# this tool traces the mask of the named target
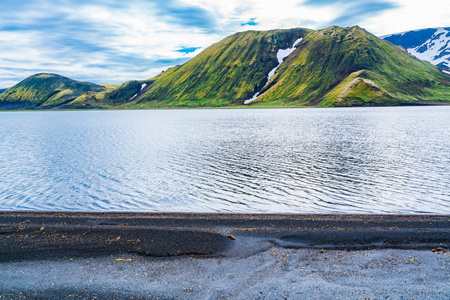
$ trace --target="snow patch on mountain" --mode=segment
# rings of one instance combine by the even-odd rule
[[[422,60],[428,61],[441,68],[450,69],[450,28],[444,28],[433,28],[418,30],[383,36],[382,38],[389,41],[394,44],[402,46],[411,54]]]
[[[131,97],[128,101],[130,101],[137,97],[138,93],[135,94],[135,95]]]
[[[407,49],[408,52],[413,55],[420,59],[428,61],[436,65],[439,65],[443,63],[446,68],[450,68],[450,31],[448,31],[443,28],[438,28],[438,30],[423,44],[414,48]]]
[[[441,71],[445,73],[449,75],[450,75],[450,71],[444,70]]]
[[[148,84],[145,83],[141,84],[141,86],[140,91],[131,97],[128,101],[130,101],[136,98],[138,95],[147,85]]]
[[[300,38],[296,40],[291,48],[283,49],[279,49],[276,56],[278,61],[278,65],[269,72],[267,77],[267,81],[265,85],[264,86],[269,82],[271,78],[276,72],[280,65],[283,63],[284,59],[294,52],[299,43],[304,39]],[[260,91],[256,93],[255,93],[252,98],[244,101],[244,104],[249,104],[255,100],[260,96]]]

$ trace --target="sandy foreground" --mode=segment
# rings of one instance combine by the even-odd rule
[[[450,299],[450,257],[447,251],[450,245],[450,216],[379,216],[357,215],[243,215],[221,214],[128,214],[106,213],[16,213],[0,212],[0,299],[245,299]]]

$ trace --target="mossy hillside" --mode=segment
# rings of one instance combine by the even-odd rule
[[[265,84],[267,75],[277,64],[276,54],[278,49],[290,47],[295,40],[306,35],[311,30],[299,28],[300,29],[264,31],[252,31],[235,34],[218,43],[214,44],[183,65],[169,69],[156,77],[152,78],[153,82],[142,96],[134,103],[139,107],[159,107],[163,106],[172,107],[220,106],[229,105],[241,105],[244,100],[249,98]]]
[[[332,106],[419,104],[430,102],[450,102],[450,87],[439,69],[426,62],[420,61],[410,55],[400,48],[378,38],[358,27],[344,28],[334,26],[326,29],[310,33],[291,56],[286,59],[265,89],[265,93],[251,105],[258,105],[283,104],[300,106],[309,105]],[[365,84],[363,80],[358,80],[359,84],[354,85],[349,93],[343,98],[341,93],[356,77],[357,72],[364,70],[360,78],[369,80],[370,84]]]
[[[129,81],[111,90],[104,92],[104,98],[102,102],[106,103],[109,105],[114,106],[118,104],[125,103],[135,99],[141,94],[145,92],[146,89],[141,90],[142,84],[147,84],[147,87],[152,81],[138,81],[132,80],[134,81]]]
[[[414,58],[403,49],[378,38],[358,27],[344,28],[334,26],[318,31],[299,29],[264,31],[252,31],[235,34],[208,48],[182,66],[173,67],[151,79],[143,81],[130,81],[123,84],[102,86],[79,82],[54,74],[35,74],[0,95],[0,109],[105,108],[143,109],[150,108],[233,107],[241,107],[242,103],[258,91],[262,92],[260,97],[248,106],[253,107],[353,106],[436,104],[434,103],[450,103],[450,76],[442,73],[437,67]],[[278,63],[276,57],[278,49],[292,46],[293,42],[300,37],[304,38],[297,48],[279,67],[276,73],[267,85],[267,75]],[[143,83],[147,84],[142,91]]]
[[[104,92],[96,93],[92,92],[88,92],[88,93],[83,94],[70,102],[58,107],[58,109],[108,109],[110,106],[98,101],[97,97],[96,96]]]
[[[38,108],[43,109],[56,107],[73,100],[79,96],[88,92],[100,92],[107,88],[87,82],[80,82],[55,74],[40,73],[29,77],[9,89],[0,95],[0,108],[12,109],[19,108],[34,109]]]
[[[333,104],[333,106],[373,106],[395,104],[395,101],[392,95],[388,92],[374,83],[373,81],[358,77],[349,83]]]
[[[68,101],[73,98],[74,91],[73,90],[68,88],[61,91],[52,96],[43,103],[41,105],[42,108],[51,107],[55,107],[64,103]]]
[[[105,83],[107,84],[98,84],[107,88],[115,88],[120,86],[122,84],[109,83]]]
[[[121,85],[114,85],[103,91],[97,93],[93,92],[89,92],[78,97],[77,98],[61,107],[62,108],[82,109],[95,108],[108,108],[128,102],[136,98],[145,91],[145,89],[141,91],[142,84],[145,83],[149,84],[149,81],[129,81]]]
[[[310,33],[299,46],[297,50],[289,57],[285,61],[280,67],[268,86],[269,88],[257,101],[268,102],[278,99],[283,99],[290,102],[311,103],[318,104],[322,96],[328,91],[338,84],[348,75],[358,70],[370,68],[381,60],[373,51],[369,40],[363,37],[359,30],[344,29],[339,27],[334,26],[323,30]]]
[[[324,96],[324,100],[321,102],[321,106],[368,106],[391,105],[397,104],[393,95],[383,88],[374,83],[383,79],[380,76],[373,72],[365,70],[361,70],[348,75],[343,81]]]
[[[450,102],[450,87],[445,77],[436,67],[413,57],[401,48],[380,39],[357,26],[346,28],[333,26],[323,30],[315,31],[301,29],[301,32],[280,30],[264,32],[246,32],[233,35],[210,47],[184,65],[172,68],[152,79],[153,83],[138,100],[126,104],[124,108],[190,107],[239,105],[262,88],[261,96],[250,105],[255,107],[332,106],[356,106],[379,105],[418,104]],[[294,52],[282,64],[266,86],[267,74],[276,64],[276,53],[278,49],[291,46],[294,40],[301,36],[305,38]],[[272,43],[283,39],[283,43]]]

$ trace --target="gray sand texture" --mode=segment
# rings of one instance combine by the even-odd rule
[[[51,261],[47,260],[27,261],[4,263],[0,264],[0,299],[215,299],[449,299],[450,258],[449,253],[411,250],[378,250],[356,251],[297,249],[287,249],[269,245],[266,250],[248,255],[236,255],[225,257],[209,257],[189,256],[159,259],[149,258],[128,254],[91,258],[80,258]]]
[[[450,216],[290,215],[153,214],[53,213],[0,213],[0,299],[406,299],[450,299],[450,252]]]

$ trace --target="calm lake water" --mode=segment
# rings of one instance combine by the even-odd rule
[[[435,107],[351,108],[319,109],[267,109],[116,111],[9,112],[0,112],[0,210],[79,211],[211,212],[280,213],[414,213],[450,214],[450,106]]]

